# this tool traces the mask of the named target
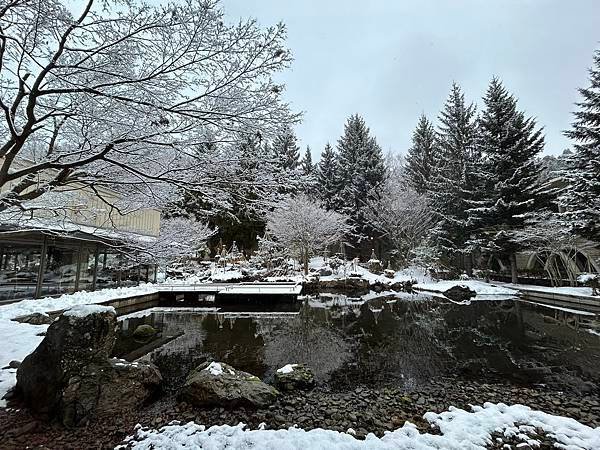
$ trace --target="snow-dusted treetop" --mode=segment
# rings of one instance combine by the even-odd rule
[[[285,202],[273,212],[267,224],[267,230],[274,236],[278,243],[287,248],[299,252],[305,264],[305,271],[308,271],[308,260],[315,251],[321,250],[328,246],[339,243],[344,237],[350,233],[351,228],[348,224],[348,217],[334,211],[326,210],[308,196],[300,195]]]
[[[296,120],[279,98],[283,87],[273,83],[270,75],[288,66],[291,60],[290,52],[284,47],[285,27],[281,24],[263,30],[252,20],[227,25],[217,0],[188,0],[157,6],[142,2],[110,0],[84,2],[76,13],[72,13],[66,0],[6,0],[0,5],[0,105],[2,138],[0,145],[0,210],[28,207],[28,202],[62,186],[93,189],[106,185],[127,194],[124,208],[130,207],[141,195],[157,200],[165,197],[164,184],[201,188],[206,196],[213,198],[225,197],[223,184],[238,164],[227,145],[238,141],[240,136],[249,134],[269,138],[277,126]]]

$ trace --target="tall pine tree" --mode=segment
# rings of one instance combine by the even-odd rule
[[[279,159],[284,170],[295,170],[300,165],[299,149],[296,136],[293,130],[290,126],[286,125],[277,135],[273,141],[272,148],[275,154]]]
[[[367,127],[363,118],[357,114],[351,116],[346,122],[343,135],[338,141],[338,163],[336,167],[336,181],[338,185],[338,191],[334,202],[336,210],[347,215],[352,219],[355,230],[360,237],[354,241],[358,243],[363,237],[375,237],[375,233],[369,226],[368,217],[365,216],[365,210],[366,200],[376,194],[386,177],[386,168],[381,149]]]
[[[428,190],[431,181],[432,169],[435,163],[436,140],[434,127],[424,114],[422,114],[412,137],[412,144],[405,159],[405,172],[411,185],[418,193],[423,194]]]
[[[474,188],[473,171],[479,157],[476,145],[475,105],[467,105],[460,86],[454,82],[451,91],[442,111],[439,116],[440,125],[437,133],[436,158],[431,179],[429,194],[437,223],[432,232],[431,240],[435,244],[438,256],[442,263],[453,267],[457,266],[471,272],[470,251],[466,245],[469,235],[467,211],[474,196]]]
[[[580,88],[579,92],[583,99],[576,104],[578,110],[574,113],[575,119],[570,130],[564,133],[574,141],[575,154],[570,157],[569,167],[565,174],[569,182],[569,187],[565,195],[561,198],[561,202],[571,217],[576,232],[581,235],[595,240],[600,239],[600,49],[594,53],[593,66],[589,71],[590,86],[586,88]]]
[[[336,180],[337,170],[337,157],[334,150],[329,143],[327,143],[322,154],[319,162],[316,167],[317,195],[327,210],[333,209],[337,195],[338,187],[339,186]]]
[[[478,229],[476,243],[483,249],[509,261],[512,271],[513,282],[516,282],[516,253],[522,248],[513,235],[524,226],[527,215],[543,206],[543,198],[540,194],[540,177],[543,167],[537,157],[544,147],[544,138],[541,129],[537,128],[535,120],[517,109],[517,101],[504,87],[499,79],[493,78],[483,99],[484,107],[478,123],[478,144],[484,155],[479,172],[481,198],[470,212],[471,222]]]
[[[304,175],[310,175],[313,171],[314,167],[313,167],[311,151],[309,146],[307,146],[304,157],[303,158],[301,162],[301,164],[302,170]]]

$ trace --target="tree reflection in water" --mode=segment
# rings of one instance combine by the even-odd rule
[[[405,294],[404,298],[380,297],[361,303],[346,301],[331,302],[331,295],[322,302],[315,297],[303,304],[298,315],[286,313],[265,316],[254,312],[238,317],[235,312],[156,312],[142,318],[128,319],[122,322],[120,340],[124,342],[138,324],[145,323],[160,329],[163,336],[183,332],[182,336],[155,350],[146,357],[156,363],[171,386],[180,385],[189,371],[207,359],[219,360],[270,381],[276,369],[290,363],[304,363],[314,370],[318,382],[327,384],[333,388],[345,389],[359,384],[412,386],[421,384],[438,375],[453,375],[484,378],[496,377],[528,383],[556,382],[556,373],[567,374],[570,380],[583,378],[600,382],[600,337],[587,331],[586,327],[600,326],[596,317],[577,315],[514,301],[474,301],[469,304],[456,304],[442,299]],[[121,342],[117,348],[128,348],[131,343]]]

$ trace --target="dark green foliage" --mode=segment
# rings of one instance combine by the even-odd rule
[[[335,152],[329,143],[327,143],[316,168],[316,175],[317,195],[320,199],[327,210],[333,209],[337,192],[338,184],[336,179],[337,171],[337,158]]]
[[[406,157],[405,172],[408,179],[414,189],[421,194],[427,192],[431,181],[432,169],[435,163],[436,139],[434,127],[424,114],[422,114],[412,137],[412,145]]]
[[[499,79],[493,78],[484,97],[484,108],[478,123],[478,144],[484,156],[479,167],[478,176],[480,197],[470,212],[471,225],[477,227],[477,239],[473,241],[481,248],[507,257],[521,248],[512,237],[514,232],[523,228],[526,219],[534,210],[548,206],[547,199],[541,192],[540,179],[543,167],[538,157],[544,146],[544,138],[541,129],[537,128],[535,118],[525,118],[525,114],[517,109],[517,100],[506,91]]]
[[[575,152],[570,159],[569,168],[566,172],[566,177],[570,185],[566,195],[560,200],[571,216],[576,231],[583,236],[595,239],[600,239],[600,49],[593,56],[593,66],[589,71],[590,86],[578,90],[583,100],[577,103],[578,110],[573,113],[575,118],[571,130],[564,133],[574,141]]]
[[[297,139],[293,130],[290,126],[285,126],[273,141],[272,146],[273,151],[276,157],[279,159],[280,163],[284,170],[294,170],[299,167],[300,163],[299,154],[299,148],[297,145]]]
[[[387,171],[381,149],[367,127],[363,118],[356,114],[350,117],[346,123],[343,136],[338,140],[338,160],[336,166],[336,172],[335,181],[337,185],[337,193],[334,199],[334,209],[350,217],[357,233],[363,236],[375,236],[374,232],[369,228],[368,219],[365,215],[366,200],[376,194],[385,179]]]
[[[429,195],[437,223],[432,232],[432,241],[436,247],[438,255],[445,264],[454,265],[457,258],[467,251],[465,244],[469,236],[467,211],[474,196],[475,187],[473,173],[479,158],[476,142],[475,105],[466,105],[464,96],[458,84],[454,83],[449,96],[439,117],[440,124],[437,135],[437,144],[435,164],[432,172]]]
[[[301,162],[301,166],[303,174],[307,176],[312,174],[314,169],[313,163],[312,162],[312,158],[311,151],[309,146],[307,146],[304,157],[303,158]]]

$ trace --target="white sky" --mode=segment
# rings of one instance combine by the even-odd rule
[[[547,153],[560,153],[570,142],[560,133],[570,125],[573,102],[578,99],[576,88],[587,85],[587,68],[591,65],[593,50],[600,47],[600,0],[370,0],[365,1],[345,0],[221,0],[226,14],[232,18],[256,17],[263,26],[282,21],[287,24],[289,35],[288,44],[295,57],[292,69],[279,77],[287,86],[286,96],[297,110],[305,111],[304,121],[296,130],[303,145],[309,144],[314,154],[318,154],[327,141],[335,142],[342,132],[345,118],[355,112],[362,114],[384,150],[403,152],[410,146],[410,136],[422,110],[431,118],[435,117],[443,104],[453,79],[460,83],[469,99],[478,103],[491,77],[496,74],[520,100],[520,107],[533,116],[545,127]]]
[[[493,75],[499,76],[520,101],[520,107],[538,119],[538,124],[545,127],[546,153],[559,154],[571,144],[561,133],[570,126],[578,87],[588,86],[587,69],[591,66],[593,51],[600,47],[600,0],[220,0],[226,14],[233,22],[241,17],[255,17],[264,27],[283,21],[288,27],[288,46],[296,57],[291,69],[277,76],[277,81],[286,83],[285,98],[292,103],[295,110],[304,112],[304,121],[295,129],[302,146],[310,145],[314,156],[320,153],[326,142],[337,143],[347,117],[355,112],[363,115],[384,151],[405,152],[410,145],[411,135],[421,111],[434,120],[443,104],[454,79],[462,86],[469,100],[478,103]],[[65,0],[76,10],[82,0]],[[146,0],[156,4],[167,0]]]

